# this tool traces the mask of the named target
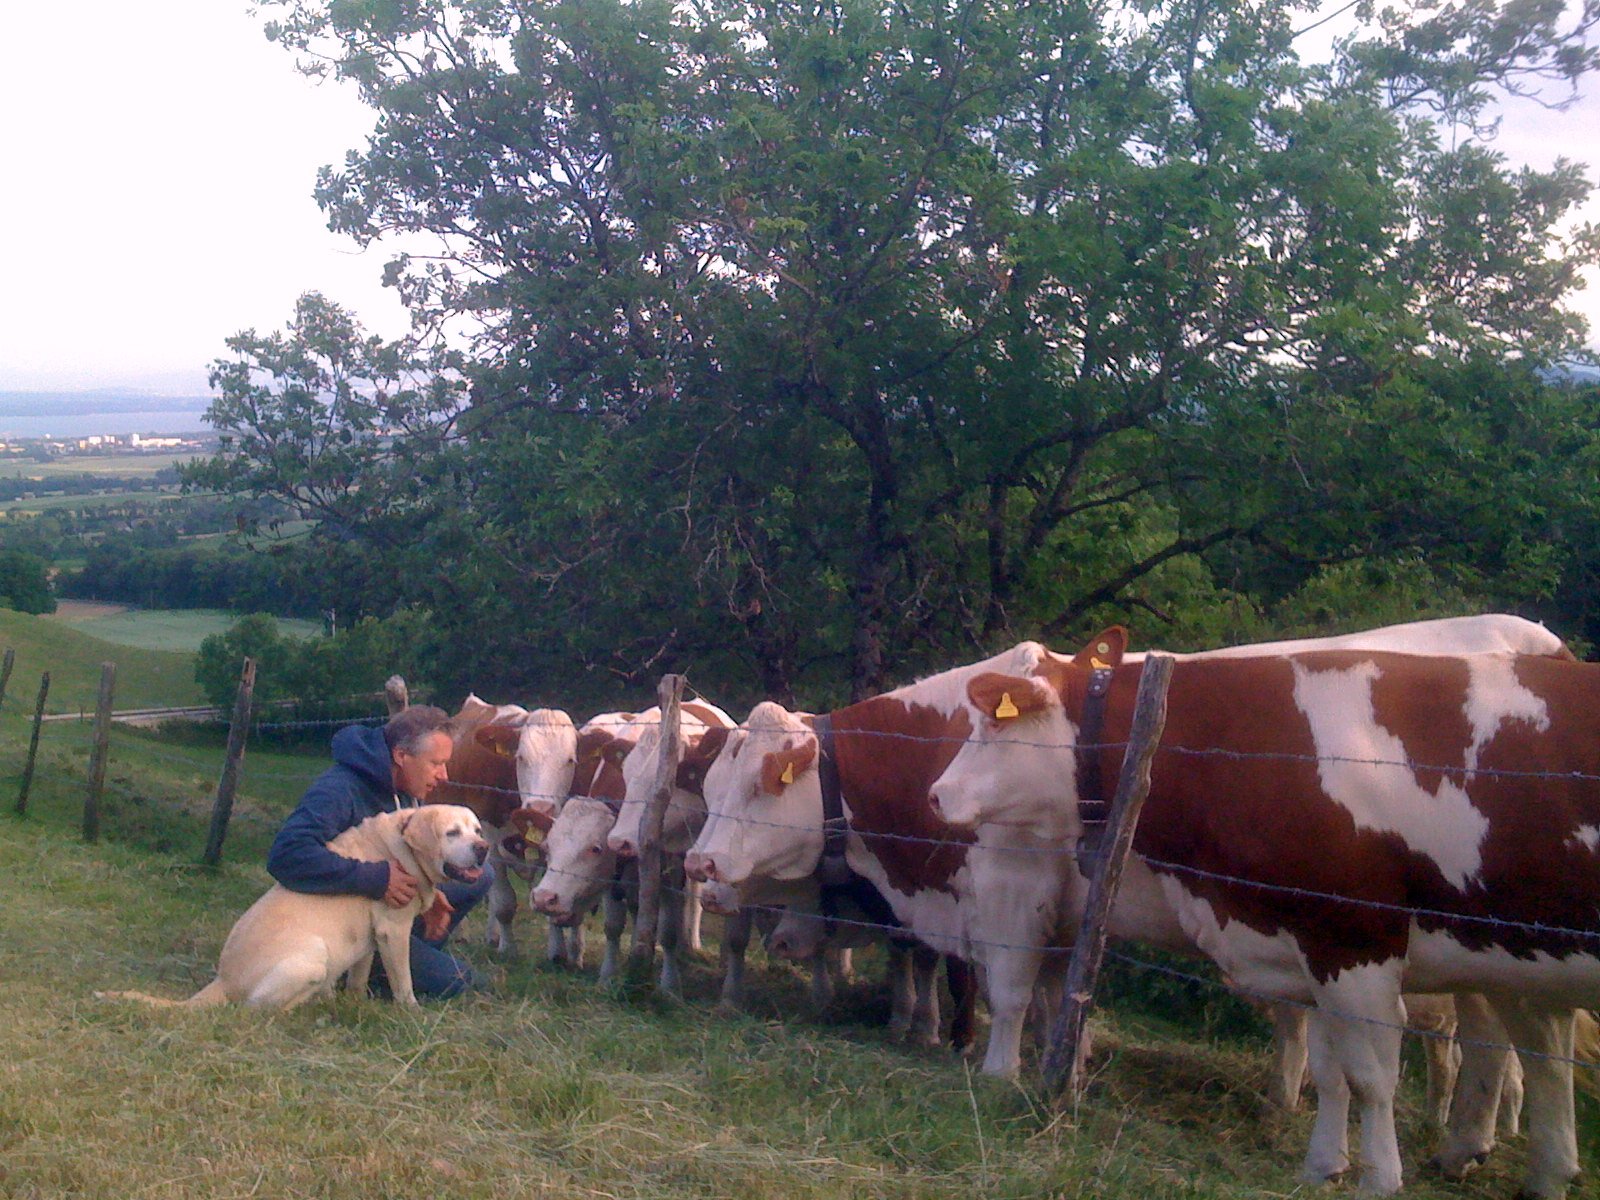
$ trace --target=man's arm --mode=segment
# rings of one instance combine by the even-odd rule
[[[320,779],[314,783],[280,829],[269,852],[267,866],[276,881],[290,890],[323,894],[357,894],[383,900],[389,887],[390,869],[388,862],[368,862],[352,859],[328,850],[325,844],[364,818],[350,795]]]

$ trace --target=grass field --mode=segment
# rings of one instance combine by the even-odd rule
[[[91,635],[67,622],[0,609],[0,646],[15,651],[14,669],[7,691],[5,711],[32,711],[42,672],[50,672],[51,681],[47,708],[49,712],[95,711],[103,661],[117,664],[114,703],[117,708],[130,708],[203,703],[203,696],[194,678],[193,649],[183,651],[150,649],[115,643]]]
[[[74,455],[46,462],[18,459],[0,462],[0,475],[42,480],[85,474],[124,478],[146,478],[154,476],[158,471],[204,456],[204,452],[192,449],[182,451],[99,455]]]
[[[93,604],[67,601],[60,604],[57,612],[48,619],[69,625],[104,642],[141,649],[193,653],[205,637],[226,632],[239,618],[239,614],[211,609],[179,610],[143,610],[120,605]],[[286,636],[306,638],[320,636],[323,627],[318,621],[277,617],[279,629]]]
[[[222,870],[195,868],[221,749],[192,736],[180,743],[136,731],[114,730],[101,842],[89,847],[77,838],[88,747],[82,726],[48,726],[27,819],[9,815],[28,724],[10,704],[0,711],[0,873],[11,882],[0,916],[0,1197],[193,1200],[251,1196],[386,1200],[424,1196],[732,1200],[948,1200],[1089,1197],[1126,1200],[1344,1195],[1352,1188],[1306,1189],[1294,1181],[1311,1117],[1275,1117],[1265,1108],[1266,1039],[1260,1030],[1213,1038],[1176,1005],[1166,1017],[1110,996],[1100,1016],[1091,1090],[1081,1107],[1057,1115],[1034,1089],[985,1080],[945,1051],[909,1049],[887,1038],[872,955],[827,1020],[806,1016],[800,975],[755,953],[750,1012],[730,1019],[712,1013],[718,972],[710,954],[691,963],[684,1003],[603,993],[589,974],[544,967],[534,956],[498,963],[481,945],[482,915],[465,922],[460,949],[495,979],[490,992],[414,1011],[349,998],[276,1016],[235,1010],[168,1011],[94,1000],[95,988],[132,988],[181,997],[206,982],[230,923],[269,882],[260,864],[274,827],[325,756],[250,752]],[[1504,1147],[1465,1185],[1448,1185],[1420,1171],[1431,1141],[1422,1121],[1419,1064],[1410,1046],[1400,1123],[1411,1198],[1509,1197],[1521,1170],[1523,1139]],[[1600,1111],[1584,1096],[1581,1137],[1590,1174],[1573,1196],[1595,1198]],[[523,945],[537,943],[533,921],[517,918]]]

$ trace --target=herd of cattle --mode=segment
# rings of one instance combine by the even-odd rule
[[[1573,1091],[1575,1040],[1595,1037],[1590,1009],[1600,997],[1600,665],[1582,664],[1545,627],[1508,615],[1403,624],[1339,638],[1262,644],[1174,657],[1164,732],[1109,934],[1211,958],[1241,993],[1273,1003],[1279,1039],[1274,1097],[1292,1106],[1308,1058],[1318,1106],[1303,1177],[1320,1182],[1348,1170],[1350,1102],[1359,1114],[1361,1189],[1386,1194],[1402,1185],[1393,1105],[1407,1014],[1443,1033],[1459,1024],[1459,1074],[1438,1164],[1460,1176],[1492,1148],[1502,1093],[1525,1089],[1528,1195],[1560,1196],[1579,1170]],[[940,1039],[936,969],[943,959],[957,1010],[949,1040],[966,1045],[979,985],[991,1016],[984,1071],[1014,1076],[1029,1015],[1048,1018],[1083,909],[1107,788],[1119,773],[1144,660],[1113,627],[1069,657],[1032,642],[823,715],[759,703],[741,724],[703,700],[682,705],[676,778],[663,831],[662,985],[676,988],[679,943],[697,944],[700,906],[725,916],[723,1002],[738,1004],[745,949],[758,913],[785,913],[768,946],[812,965],[816,989],[828,987],[827,950],[871,934],[890,939],[897,1025],[925,1042]],[[550,954],[580,960],[583,917],[606,903],[604,976],[615,971],[641,817],[656,786],[661,712],[607,713],[577,726],[563,711],[488,705],[471,697],[457,716],[451,783],[435,798],[472,807],[496,833],[489,939],[510,950],[517,875],[532,881],[531,906],[551,919]],[[542,834],[543,871],[522,856]]]

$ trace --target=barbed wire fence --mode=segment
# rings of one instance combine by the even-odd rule
[[[1401,905],[1213,872],[1189,865],[1143,858],[1151,869],[1298,899],[1366,908],[1411,918],[1577,939],[1600,947],[1600,929],[1565,927],[1504,917]],[[102,676],[102,701],[91,722],[85,710],[76,726],[56,721],[47,748],[59,757],[87,755],[89,766],[84,821],[85,840],[98,836],[99,801],[108,795],[121,805],[144,805],[156,798],[109,772],[109,718],[100,720],[100,710],[110,713],[114,668]],[[1552,772],[1285,752],[1251,752],[1161,744],[1151,752],[1181,757],[1354,765],[1450,777],[1489,777],[1600,786],[1600,775],[1576,771]],[[381,724],[388,711],[366,716],[263,721],[243,699],[236,703],[223,767],[219,775],[215,756],[187,754],[174,743],[163,743],[162,757],[193,769],[195,775],[217,774],[219,792],[231,770],[235,784],[244,777],[245,731],[258,734],[300,734],[358,724]],[[1056,847],[997,847],[972,836],[936,837],[852,828],[863,844],[898,843],[927,847],[929,855],[950,848],[966,854],[1009,854],[1021,860],[1041,855],[1074,856],[1080,869],[1092,875],[1111,857],[1101,837],[1095,850],[1076,845]],[[1167,976],[1215,993],[1316,1010],[1318,1005],[1255,991],[1108,948],[1103,953],[1132,970]],[[1070,944],[1013,942],[962,936],[962,945],[979,950],[1026,950],[1053,959],[1070,958],[1084,939],[1081,932]],[[243,819],[266,834],[281,817],[253,809],[234,812],[230,801],[221,819],[214,807],[206,851],[219,853],[229,821]],[[41,678],[24,775],[14,811],[25,816],[50,680],[48,671]],[[987,744],[1059,750],[1120,751],[1134,759],[1133,742],[1100,742],[1069,746],[1014,737],[989,739]],[[881,739],[885,744],[910,743],[958,747],[972,738],[916,735],[902,732],[855,730],[851,737]],[[250,766],[247,777],[308,786],[325,767],[320,763],[301,772]],[[1319,1009],[1327,1016],[1355,1023],[1384,1026],[1422,1037],[1448,1040],[1453,1034],[1414,1029],[1365,1016]],[[5,699],[13,659],[9,650],[0,669],[0,721],[25,720],[27,715]],[[1575,1058],[1544,1054],[1504,1044],[1470,1040],[1468,1044],[1594,1069],[1594,1064]],[[833,916],[830,922],[890,937],[911,932],[899,925]],[[541,798],[561,807],[569,795],[527,796],[517,790],[457,782],[456,787],[516,798],[521,803]],[[798,834],[812,832],[812,827],[723,814],[718,818]],[[640,717],[629,724],[630,732],[655,727],[657,723]],[[758,912],[784,913],[782,906],[754,904],[742,906]],[[1084,826],[1105,826],[1110,816],[1080,818]],[[677,738],[662,738],[662,754],[679,743]],[[242,670],[241,695],[245,692],[243,674],[253,674],[253,663]],[[676,806],[664,798],[663,811]]]

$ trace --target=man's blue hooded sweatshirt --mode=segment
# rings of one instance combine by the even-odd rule
[[[416,801],[398,796],[394,788],[390,753],[381,727],[348,726],[339,730],[332,739],[334,764],[313,781],[276,836],[268,856],[267,868],[276,881],[292,891],[333,894],[358,894],[381,900],[388,886],[389,870],[387,862],[359,862],[327,850],[325,845],[342,832],[379,813],[416,805]]]

